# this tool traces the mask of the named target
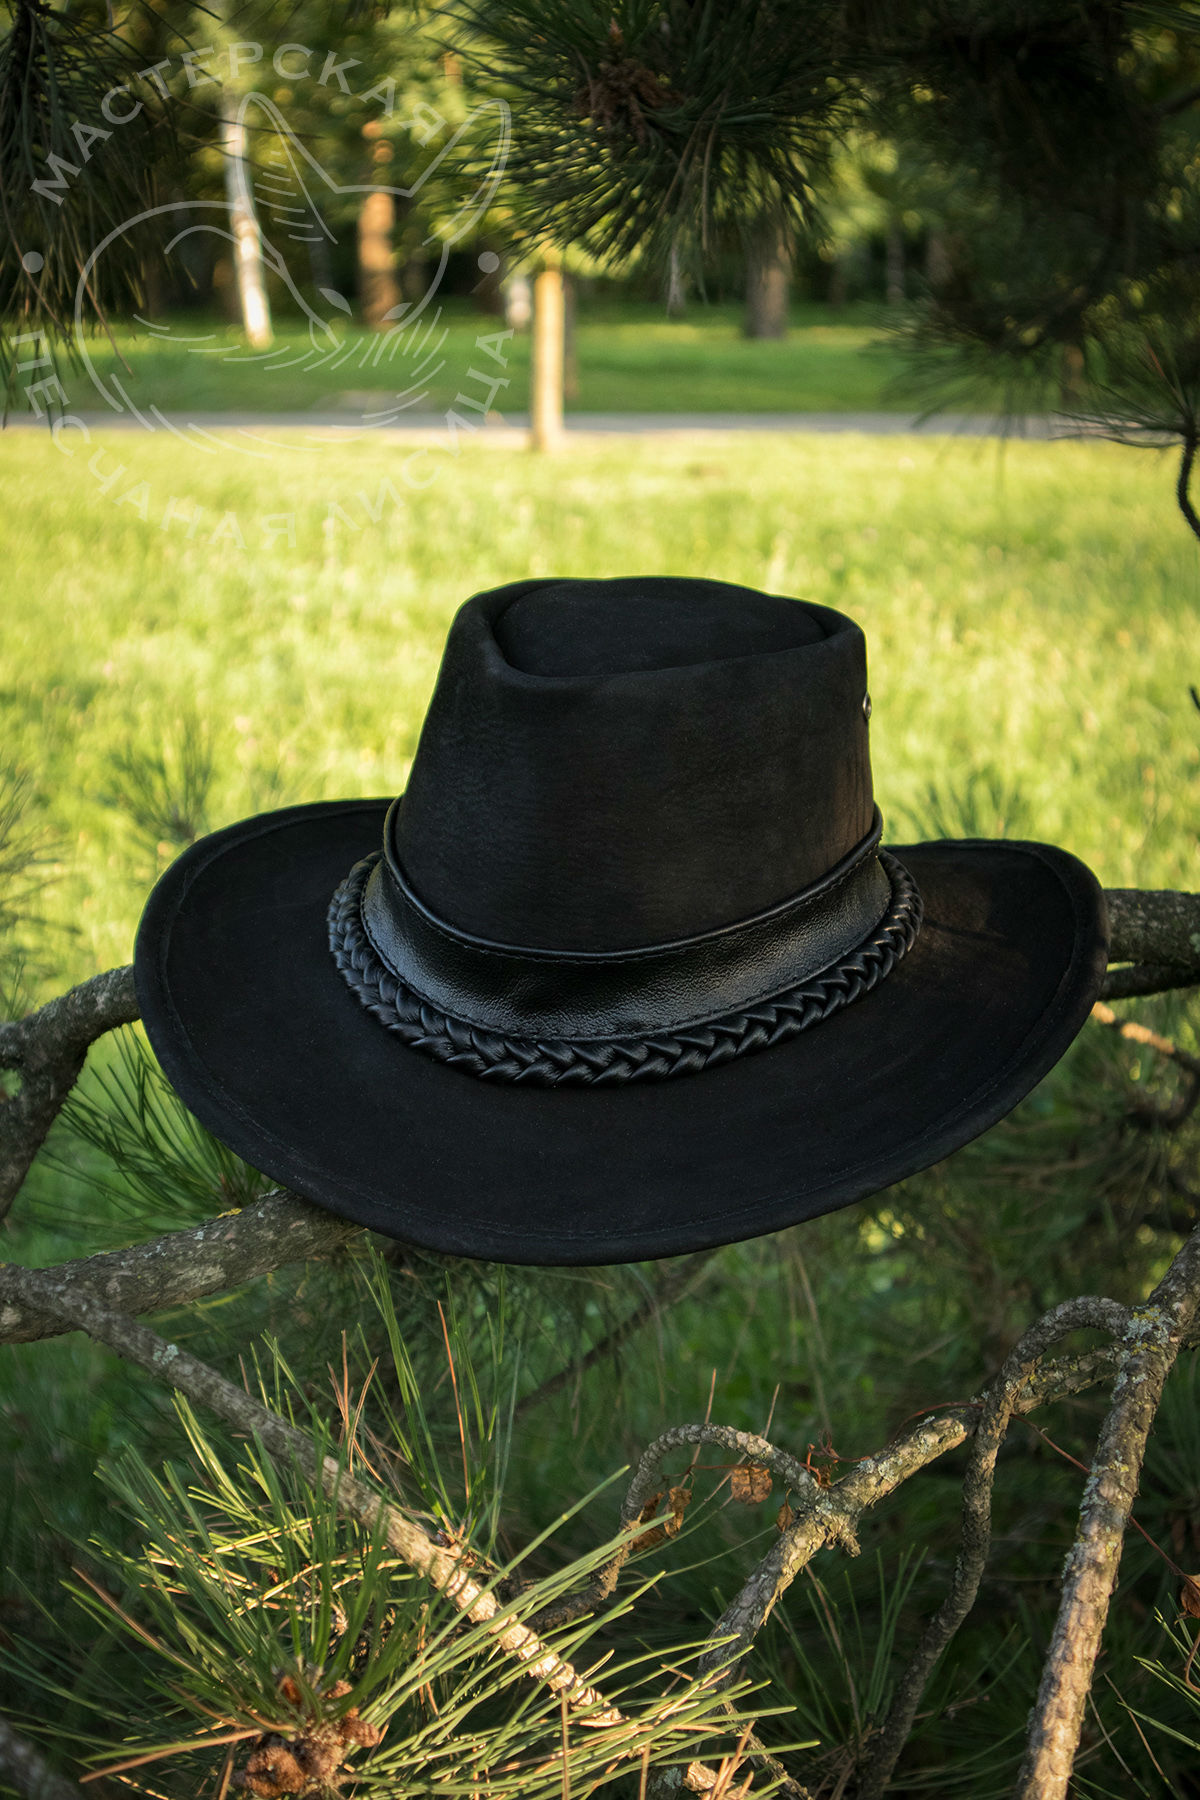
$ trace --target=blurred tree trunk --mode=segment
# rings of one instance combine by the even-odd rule
[[[1059,405],[1061,411],[1069,411],[1081,406],[1085,382],[1086,364],[1084,353],[1080,346],[1069,344],[1063,346],[1061,358]]]
[[[899,221],[893,218],[889,222],[886,235],[886,298],[889,306],[902,305],[905,299],[905,262],[903,233]]]
[[[480,278],[472,292],[473,304],[476,310],[489,316],[502,317],[505,312],[505,299],[504,292],[505,270],[502,256],[493,243],[481,239],[477,262],[480,272]]]
[[[930,288],[937,290],[949,281],[952,267],[950,254],[945,233],[936,227],[929,230],[926,242],[925,257],[925,275]]]
[[[363,322],[369,329],[385,329],[388,314],[398,305],[401,297],[394,269],[394,234],[396,222],[395,196],[385,188],[371,188],[364,196],[357,220],[358,271],[360,304]],[[378,121],[370,120],[363,127],[363,137],[368,140],[371,174],[392,158],[390,146],[378,140],[380,129]]]
[[[556,260],[541,269],[534,280],[531,370],[531,424],[532,448],[541,451],[555,451],[562,443],[565,364],[564,324],[564,283],[561,267]]]
[[[245,153],[245,129],[239,117],[239,95],[227,87],[221,94],[222,146],[224,152],[226,188],[234,246],[234,270],[242,322],[249,343],[255,348],[268,348],[273,340],[269,303],[266,291],[261,236],[249,182]]]
[[[786,335],[791,256],[783,231],[772,226],[751,242],[746,265],[746,308],[743,334],[749,338],[780,339]]]
[[[503,287],[505,324],[514,331],[523,332],[531,328],[533,307],[532,287],[528,276],[522,271],[510,276]]]
[[[684,314],[686,306],[686,282],[677,243],[673,242],[669,254],[665,301],[666,313],[669,318],[678,318]]]
[[[577,289],[575,279],[565,275],[563,283],[564,318],[563,379],[564,401],[575,402],[579,399],[579,374],[577,344]]]
[[[308,242],[307,246],[310,274],[315,287],[327,289],[333,288],[335,284],[333,269],[329,254],[328,241],[322,236],[314,236]]]

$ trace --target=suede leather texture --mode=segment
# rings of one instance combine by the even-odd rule
[[[1005,1115],[1062,1056],[1097,997],[1108,954],[1103,897],[1092,874],[1065,852],[1033,843],[933,843],[896,851],[920,888],[926,915],[913,947],[874,989],[784,1042],[690,1073],[624,1086],[542,1088],[482,1079],[411,1049],[374,1018],[341,976],[330,949],[326,912],[351,867],[381,848],[391,798],[284,809],[231,827],[190,847],[153,890],[137,936],[135,973],[146,1031],[168,1077],[200,1121],[251,1164],[322,1205],[386,1234],[450,1254],[526,1263],[596,1264],[671,1255],[773,1231],[872,1194],[955,1150]],[[541,978],[543,956],[651,961],[678,940],[730,930],[830,879],[874,826],[863,633],[841,614],[717,582],[649,580],[524,582],[474,598],[456,615],[409,784],[389,826],[388,850],[418,904],[460,933],[529,952]],[[496,1005],[560,1007],[572,997],[514,970],[490,996]],[[707,975],[692,975],[684,1002],[699,1011],[725,979],[718,959]],[[591,1024],[628,1018],[603,997]]]
[[[425,1059],[394,1039],[356,1001],[332,961],[325,934],[328,899],[350,866],[379,845],[390,799],[289,809],[229,828],[187,850],[154,889],[140,928],[134,965],[146,1029],[167,1076],[202,1123],[256,1167],[315,1201],[380,1232],[443,1252],[517,1263],[593,1265],[671,1255],[780,1229],[874,1193],[947,1155],[1003,1117],[1058,1060],[1086,1019],[1106,966],[1103,896],[1090,872],[1068,854],[1040,844],[953,842],[896,849],[921,887],[927,915],[914,947],[874,992],[782,1046],[694,1075],[622,1090],[544,1090],[493,1085]]]
[[[869,831],[874,809],[866,718],[866,648],[860,628],[834,611],[719,583],[656,579],[520,583],[473,598],[455,617],[395,829],[395,853],[414,892],[432,912],[462,932],[500,942],[584,952],[644,947],[715,929],[771,908],[827,874]],[[539,662],[530,641],[548,646]]]

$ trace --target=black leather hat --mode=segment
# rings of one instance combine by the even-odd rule
[[[771,1231],[864,1197],[941,1158],[998,1121],[1055,1064],[1086,1018],[1106,966],[1103,896],[1088,869],[1059,849],[1023,842],[938,842],[884,851],[872,789],[865,642],[857,625],[833,611],[717,582],[655,578],[524,582],[475,597],[457,613],[405,795],[291,808],[239,823],[190,847],[153,890],[138,934],[135,969],[146,1030],[168,1076],[200,1120],[248,1161],[321,1204],[386,1234],[451,1253],[518,1262],[591,1264],[668,1255]]]

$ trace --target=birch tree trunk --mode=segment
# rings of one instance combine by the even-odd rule
[[[239,95],[226,88],[221,95],[222,144],[225,160],[226,187],[235,252],[235,270],[238,296],[244,330],[251,347],[258,349],[269,348],[273,340],[269,304],[266,292],[261,235],[253,200],[245,157],[245,127],[239,115]]]

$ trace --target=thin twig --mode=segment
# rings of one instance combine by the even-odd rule
[[[938,1661],[974,1605],[990,1549],[991,1505],[996,1458],[1021,1393],[1035,1367],[1053,1346],[1075,1330],[1094,1327],[1120,1336],[1129,1326],[1128,1310],[1110,1300],[1083,1298],[1061,1304],[1022,1335],[986,1391],[963,1483],[963,1512],[961,1544],[948,1593],[929,1624],[898,1682],[888,1715],[871,1744],[859,1781],[858,1800],[879,1800],[889,1785],[897,1760],[909,1736],[926,1683]]]
[[[1176,492],[1178,505],[1189,527],[1196,537],[1200,539],[1200,521],[1190,499],[1190,481],[1199,440],[1194,429],[1188,429],[1183,433],[1181,459]]]
[[[619,1575],[637,1541],[633,1527],[641,1522],[646,1508],[661,1487],[664,1461],[677,1449],[713,1445],[727,1452],[735,1461],[764,1464],[797,1493],[816,1487],[815,1480],[803,1463],[758,1435],[707,1423],[674,1427],[655,1440],[644,1453],[630,1483],[621,1510],[621,1524],[628,1529],[625,1541],[585,1588],[543,1609],[532,1622],[540,1632],[572,1622],[603,1604],[615,1590]]]
[[[1135,1020],[1119,1018],[1103,1001],[1093,1005],[1091,1017],[1099,1023],[1113,1030],[1126,1041],[1151,1050],[1165,1059],[1174,1062],[1185,1078],[1176,1096],[1166,1107],[1160,1107],[1143,1099],[1134,1103],[1133,1114],[1139,1122],[1176,1130],[1190,1117],[1200,1099],[1200,1061],[1163,1036]]]
[[[914,1474],[970,1437],[978,1425],[987,1391],[981,1399],[942,1408],[923,1416],[876,1455],[859,1459],[847,1475],[826,1489],[814,1482],[809,1490],[800,1490],[801,1502],[793,1519],[742,1586],[709,1634],[712,1645],[699,1668],[721,1667],[724,1680],[733,1680],[739,1665],[777,1601],[819,1550],[831,1544],[858,1555],[857,1526],[862,1514],[880,1502]],[[1092,1385],[1114,1368],[1113,1352],[1097,1351],[1081,1357],[1072,1357],[1035,1372],[1015,1396],[1013,1413],[1021,1414]],[[1113,1329],[1119,1310],[1114,1302],[1082,1301],[1090,1320],[1108,1318]]]
[[[1142,1047],[1150,1048],[1166,1058],[1174,1061],[1191,1076],[1200,1077],[1200,1061],[1160,1034],[1132,1019],[1121,1019],[1106,1005],[1097,1002],[1093,1007],[1091,1016],[1100,1023],[1115,1030],[1121,1037]]]

